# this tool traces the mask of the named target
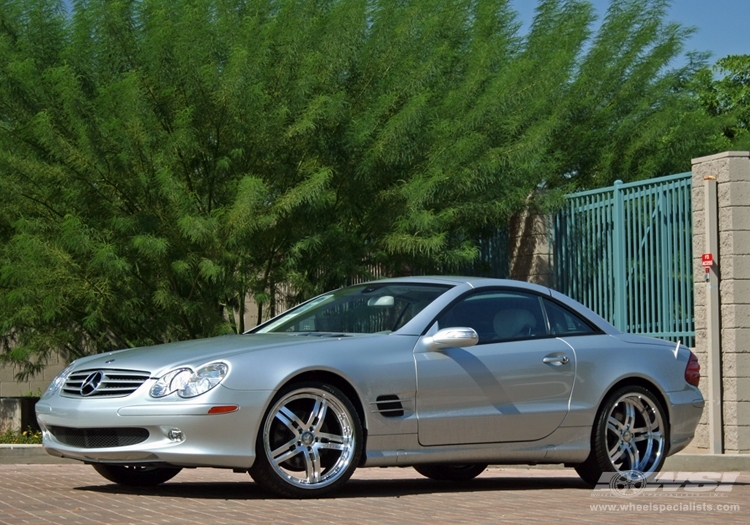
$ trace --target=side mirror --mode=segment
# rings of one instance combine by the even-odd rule
[[[438,331],[435,335],[431,337],[429,341],[426,341],[430,350],[438,350],[446,348],[475,346],[478,342],[480,338],[474,329],[467,327],[450,327]]]

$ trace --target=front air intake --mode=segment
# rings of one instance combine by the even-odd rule
[[[52,426],[48,428],[55,440],[65,445],[77,448],[83,448],[87,449],[96,448],[112,448],[128,446],[138,444],[144,442],[149,436],[148,430],[143,428],[72,428],[66,427]]]

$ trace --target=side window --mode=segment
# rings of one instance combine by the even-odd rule
[[[473,294],[462,299],[447,310],[438,320],[439,329],[451,327],[470,327],[477,331],[480,344],[526,339],[547,336],[546,324],[539,296],[511,290],[492,290]]]
[[[560,336],[585,335],[599,333],[599,331],[594,328],[587,322],[566,308],[548,299],[544,299],[544,305],[549,321],[551,335]]]

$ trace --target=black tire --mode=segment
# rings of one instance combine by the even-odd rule
[[[282,497],[305,498],[319,497],[337,489],[349,479],[359,464],[363,448],[363,432],[360,419],[352,403],[343,392],[331,385],[317,382],[310,382],[290,385],[280,390],[270,405],[262,421],[256,441],[256,459],[250,470],[251,477],[263,487]]]
[[[657,397],[649,390],[641,386],[634,385],[619,387],[605,399],[597,415],[592,433],[591,452],[585,461],[575,467],[577,473],[588,484],[593,486],[600,482],[609,483],[611,478],[617,474],[633,472],[647,476],[661,469],[668,453],[668,415]],[[601,478],[606,472],[611,475]]]
[[[93,468],[101,475],[108,480],[118,484],[135,487],[146,487],[155,486],[165,482],[176,476],[182,468],[158,467],[146,465],[128,465],[92,464]]]
[[[426,477],[434,480],[445,481],[467,481],[473,479],[482,473],[487,468],[488,464],[426,464],[422,465],[415,465],[414,468],[417,472]]]

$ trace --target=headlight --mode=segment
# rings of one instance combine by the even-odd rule
[[[188,368],[181,368],[170,371],[159,379],[152,387],[150,391],[150,395],[155,398],[162,398],[176,391],[180,397],[187,398],[192,398],[207,392],[216,386],[225,378],[229,371],[229,366],[222,362],[211,362],[200,367],[194,372]]]
[[[74,367],[74,363],[72,363],[64,369],[59,373],[54,378],[43,395],[42,395],[41,399],[46,399],[51,397],[58,393],[66,381],[68,376],[72,371]]]
[[[182,388],[178,390],[178,396],[187,398],[194,397],[204,393],[210,390],[220,383],[228,373],[229,367],[225,363],[219,362],[205,364],[197,370],[187,381]]]
[[[164,397],[182,388],[184,385],[193,374],[192,370],[188,368],[180,368],[169,372],[160,378],[152,387],[150,391],[150,395],[155,398],[159,398]]]

